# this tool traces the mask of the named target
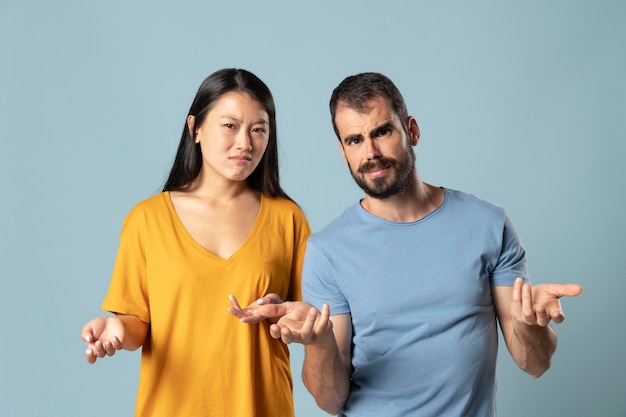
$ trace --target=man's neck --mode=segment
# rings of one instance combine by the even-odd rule
[[[401,223],[404,222],[411,222],[419,220],[436,210],[444,202],[444,193],[442,189],[423,182],[417,175],[403,192],[394,195],[385,199],[377,199],[368,195],[361,201],[361,205],[364,209],[372,214],[389,221]]]

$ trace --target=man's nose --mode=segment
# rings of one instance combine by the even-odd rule
[[[381,156],[381,153],[378,144],[375,140],[371,139],[366,139],[365,141],[366,151],[366,155],[368,159],[373,159]]]

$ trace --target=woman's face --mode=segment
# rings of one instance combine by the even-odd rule
[[[215,103],[200,126],[194,126],[194,117],[189,115],[188,124],[190,132],[195,131],[195,142],[200,144],[203,157],[201,175],[211,177],[218,176],[230,181],[244,181],[257,167],[268,145],[270,124],[268,113],[260,102],[254,99],[246,93],[238,92],[229,92],[222,95]]]

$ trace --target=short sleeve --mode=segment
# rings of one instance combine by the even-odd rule
[[[141,227],[146,222],[141,219],[146,216],[142,211],[135,208],[125,219],[120,236],[120,243],[108,292],[102,304],[101,309],[115,313],[134,315],[147,323],[151,321],[147,283],[146,258],[142,240]]]
[[[331,270],[328,259],[318,249],[313,242],[309,239],[303,265],[302,278],[302,290],[303,300],[310,303],[320,310],[323,304],[329,304],[332,315],[350,313],[350,307],[348,302],[340,290],[330,272]]]
[[[311,233],[311,229],[307,220],[303,213],[299,210],[297,210],[294,215],[294,244],[291,277],[291,282],[289,288],[288,300],[300,301],[302,299],[301,286],[301,282],[302,270],[306,247],[307,240]]]
[[[526,252],[524,248],[518,233],[506,212],[504,215],[504,223],[502,235],[502,248],[495,268],[491,277],[491,285],[496,286],[511,286],[517,277],[522,277],[525,281],[529,281],[530,277],[528,272]]]

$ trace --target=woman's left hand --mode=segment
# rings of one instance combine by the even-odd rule
[[[257,323],[265,319],[269,319],[269,321],[273,323],[277,321],[277,318],[272,318],[261,315],[259,311],[259,306],[266,304],[279,304],[283,302],[279,295],[275,293],[269,293],[264,296],[256,300],[246,307],[242,309],[234,295],[228,295],[232,306],[228,308],[228,312],[238,317],[242,322],[244,318],[246,323]]]

